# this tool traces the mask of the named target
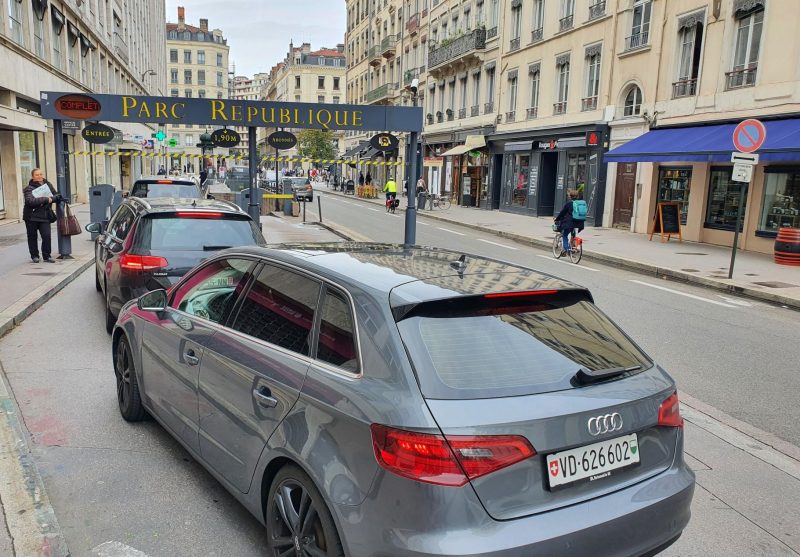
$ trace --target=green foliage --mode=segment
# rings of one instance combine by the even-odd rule
[[[306,129],[301,131],[297,134],[298,140],[298,152],[301,157],[316,159],[332,159],[336,157],[336,151],[334,139],[332,132],[328,130],[312,129]]]

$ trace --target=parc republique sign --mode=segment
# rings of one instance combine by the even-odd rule
[[[40,94],[42,117],[55,120],[63,119],[122,122],[263,127],[309,128],[339,130],[360,130],[413,132],[422,130],[422,107],[387,107],[383,106],[261,101],[120,95],[90,95],[74,93],[45,91]]]

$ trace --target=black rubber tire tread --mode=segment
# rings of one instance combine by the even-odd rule
[[[138,422],[146,419],[148,415],[142,403],[140,395],[133,356],[127,336],[122,335],[118,342],[114,357],[115,376],[118,383],[120,380],[120,371],[118,367],[120,363],[118,360],[120,353],[120,348],[124,347],[127,351],[129,363],[129,391],[128,404],[126,405],[118,398],[118,404],[120,413],[125,420],[129,422]]]
[[[96,265],[94,269],[95,281],[95,287],[98,292],[102,292],[102,286],[98,277]]]
[[[116,318],[111,311],[109,303],[108,294],[108,287],[106,283],[106,300],[105,323],[105,327],[108,334],[112,334],[116,322]]]

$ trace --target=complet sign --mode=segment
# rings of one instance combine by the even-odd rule
[[[240,135],[234,130],[224,129],[220,129],[214,131],[211,135],[212,142],[219,147],[228,148],[237,146],[240,142]]]
[[[113,129],[101,123],[93,123],[84,128],[81,134],[85,141],[94,144],[103,144],[111,142],[114,138],[115,134]]]
[[[293,148],[297,143],[297,139],[295,135],[287,131],[276,131],[268,136],[267,141],[269,145],[278,150],[284,150]]]
[[[266,101],[246,101],[227,99],[183,98],[123,95],[78,95],[61,92],[46,91],[41,93],[42,117],[49,119],[92,119],[110,122],[155,122],[180,125],[206,125],[264,127],[282,126],[296,128],[367,130],[392,130],[402,132],[422,132],[422,107],[399,107],[304,103],[289,103]]]

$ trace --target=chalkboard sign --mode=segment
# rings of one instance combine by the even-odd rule
[[[672,202],[659,202],[657,206],[654,216],[650,234],[650,241],[655,233],[659,233],[662,241],[669,241],[672,235],[677,234],[682,243],[682,235],[679,216],[680,210],[680,204]]]

